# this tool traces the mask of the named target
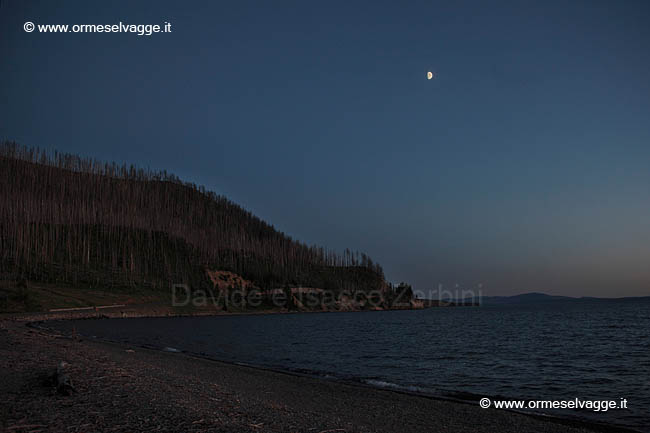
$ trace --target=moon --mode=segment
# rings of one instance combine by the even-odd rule
[[[427,79],[430,80],[433,78],[433,74],[430,70],[428,73],[427,71]]]

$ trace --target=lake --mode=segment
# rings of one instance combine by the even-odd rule
[[[650,303],[647,299],[642,301],[624,300],[559,301],[533,305],[432,308],[424,310],[349,313],[313,313],[167,318],[62,321],[52,323],[53,327],[69,333],[72,329],[85,336],[155,348],[169,348],[220,360],[299,372],[331,379],[360,382],[370,385],[430,394],[441,397],[477,401],[481,397],[535,400],[628,400],[628,409],[613,409],[603,412],[569,409],[539,412],[628,426],[650,432]]]

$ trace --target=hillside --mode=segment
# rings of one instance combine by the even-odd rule
[[[227,272],[249,282],[248,286],[261,292],[306,287],[339,293],[344,290],[353,294],[379,292],[384,303],[394,295],[384,279],[382,268],[366,255],[348,250],[340,254],[294,240],[231,201],[194,184],[183,182],[172,174],[101,162],[66,154],[49,154],[5,141],[0,147],[0,279],[7,281],[25,281],[111,291],[120,290],[144,290],[168,293],[173,284],[185,284],[193,290],[218,288],[222,292],[243,288],[239,283],[222,288],[208,273]]]

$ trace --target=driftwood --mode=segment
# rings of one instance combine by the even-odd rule
[[[72,384],[71,378],[65,370],[68,364],[64,361],[59,363],[59,364],[53,378],[56,389],[59,394],[68,396],[77,391]]]

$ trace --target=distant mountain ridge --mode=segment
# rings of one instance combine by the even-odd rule
[[[537,292],[531,292],[509,296],[484,296],[479,299],[475,298],[465,298],[464,302],[479,302],[483,305],[502,305],[533,304],[561,302],[591,301],[620,300],[650,300],[650,296],[638,297],[600,298],[602,297],[576,297],[553,295]]]

